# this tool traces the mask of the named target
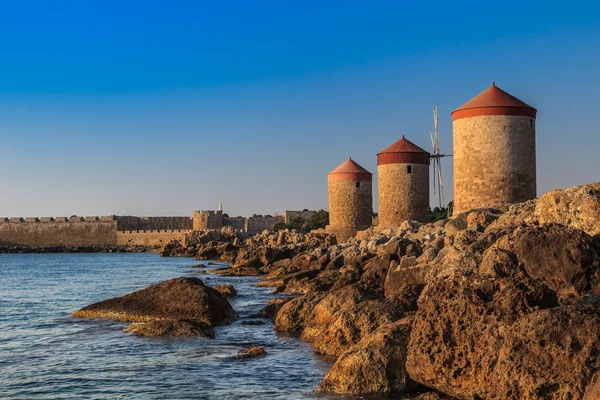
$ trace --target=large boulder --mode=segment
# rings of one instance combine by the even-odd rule
[[[520,227],[498,240],[494,246],[508,251],[515,254],[519,263],[523,265],[525,271],[530,277],[542,279],[563,298],[576,297],[589,292],[598,290],[600,262],[600,258],[596,245],[591,237],[581,230],[554,224],[547,225]]]
[[[326,293],[319,292],[315,293],[311,293],[288,301],[277,310],[274,321],[274,329],[278,331],[289,332],[301,332],[304,328],[305,320],[315,307],[324,297]]]
[[[239,317],[227,300],[215,289],[205,286],[203,282],[197,278],[182,277],[168,280],[129,294],[89,305],[73,313],[77,317],[91,318],[96,317],[132,322],[150,322],[158,320],[188,320],[194,322],[203,322],[212,326],[230,324]]]
[[[600,233],[600,182],[596,183],[559,190],[553,190],[545,194],[538,199],[535,208],[535,215],[540,223],[557,223],[575,228],[580,229],[592,236]]]
[[[180,337],[197,336],[215,338],[215,333],[213,327],[208,323],[191,320],[178,320],[166,319],[164,320],[154,320],[144,323],[136,323],[127,328],[126,331],[130,332],[135,336],[160,337]]]
[[[404,394],[414,392],[419,386],[409,377],[405,368],[412,318],[408,317],[393,323],[383,325],[340,356],[319,386],[319,391],[332,393],[345,394],[390,393]]]
[[[539,311],[523,317],[510,328],[498,353],[498,359],[489,380],[491,395],[485,399],[599,399],[600,389],[598,378],[600,367],[600,309],[596,306],[562,306],[558,308]]]
[[[511,278],[498,278],[477,275],[471,271],[457,269],[447,275],[439,277],[426,286],[418,300],[418,309],[412,329],[408,355],[407,370],[412,379],[426,386],[460,399],[497,398],[490,377],[498,361],[507,331],[521,317],[539,310],[559,306],[556,294],[541,281],[522,276]]]
[[[333,321],[327,328],[322,330],[320,335],[314,337],[313,347],[318,353],[335,356],[338,356],[382,325],[396,321],[404,315],[404,309],[401,304],[390,301],[375,299],[377,300],[367,300],[340,310],[333,317]]]
[[[311,309],[304,322],[304,328],[301,336],[303,340],[312,342],[326,331],[330,325],[334,323],[337,318],[337,313],[342,310],[349,309],[364,301],[379,298],[376,294],[364,288],[357,283],[329,293]]]

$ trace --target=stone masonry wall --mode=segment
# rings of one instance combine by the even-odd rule
[[[453,122],[454,165],[454,215],[476,208],[489,207],[497,207],[513,203],[522,202],[536,197],[536,161],[535,138],[535,118],[523,116],[486,115],[459,119]]]
[[[115,216],[118,222],[117,226],[119,231],[146,230],[171,230],[192,229],[192,218],[184,216],[150,217],[124,216]]]
[[[8,218],[0,218],[0,241],[4,244],[14,244],[30,246],[57,246],[64,245],[79,246],[102,245],[117,245],[117,221],[110,217],[73,217],[68,219],[64,217],[48,218],[11,218],[9,222]]]
[[[246,227],[246,231],[250,233],[257,233],[261,232],[265,230],[272,230],[275,225],[280,222],[284,222],[283,216],[253,216],[248,218],[247,217]]]
[[[308,221],[312,216],[316,214],[316,211],[307,210],[299,211],[285,210],[284,213],[284,222],[287,224],[296,219],[301,218],[305,221]]]
[[[343,228],[366,229],[372,225],[373,212],[372,207],[372,182],[364,181],[329,181],[328,186],[329,210],[329,224],[328,228]]]
[[[395,164],[383,164],[378,166],[378,174],[379,226],[384,228],[399,225],[404,221],[411,220],[426,222],[429,218],[429,165],[423,164],[412,164],[399,163]],[[408,173],[408,166],[411,166],[411,174]]]
[[[186,238],[193,230],[153,230],[151,231],[118,231],[116,236],[117,238],[117,245],[122,246],[134,246],[138,245],[145,246],[163,246],[173,240],[177,240],[184,244]]]
[[[239,217],[224,217],[223,225],[225,226],[229,226],[236,230],[244,231],[245,229],[246,222],[246,218],[238,216]]]
[[[203,211],[193,210],[193,230],[211,230],[220,229],[223,227],[224,217],[222,211]]]

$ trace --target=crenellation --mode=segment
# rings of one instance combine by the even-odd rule
[[[39,218],[35,217],[26,217],[25,220],[26,223],[35,223],[40,221]]]

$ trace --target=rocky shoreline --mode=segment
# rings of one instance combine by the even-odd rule
[[[320,392],[346,394],[421,394],[419,399],[600,399],[600,183],[568,189],[552,191],[536,200],[514,205],[506,210],[485,209],[473,210],[450,219],[426,225],[408,221],[397,227],[381,231],[372,229],[345,243],[338,243],[335,237],[327,234],[306,234],[290,231],[265,233],[249,238],[226,230],[191,237],[186,243],[172,242],[161,251],[161,256],[194,256],[197,260],[230,261],[231,267],[212,269],[212,273],[233,276],[262,276],[259,285],[273,287],[273,294],[287,294],[259,310],[253,317],[272,319],[276,330],[297,333],[319,353],[338,358],[319,386]],[[197,316],[197,321],[211,323]]]

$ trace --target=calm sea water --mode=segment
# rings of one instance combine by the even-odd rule
[[[231,303],[241,317],[234,325],[216,328],[217,339],[198,338],[166,339],[133,337],[122,331],[126,324],[102,320],[85,320],[71,317],[70,313],[88,304],[124,294],[173,277],[190,276],[208,277],[186,267],[199,263],[190,258],[161,258],[154,254],[24,254],[20,255],[0,255],[0,398],[5,399],[271,399],[341,399],[345,397],[318,395],[314,390],[331,365],[330,361],[316,356],[310,346],[295,337],[276,335],[269,320],[264,326],[245,326],[240,323],[267,303],[270,289],[252,287],[258,278],[210,276],[206,284],[231,283],[240,293]],[[256,345],[264,346],[268,353],[267,357],[238,361],[229,359],[241,350]]]

